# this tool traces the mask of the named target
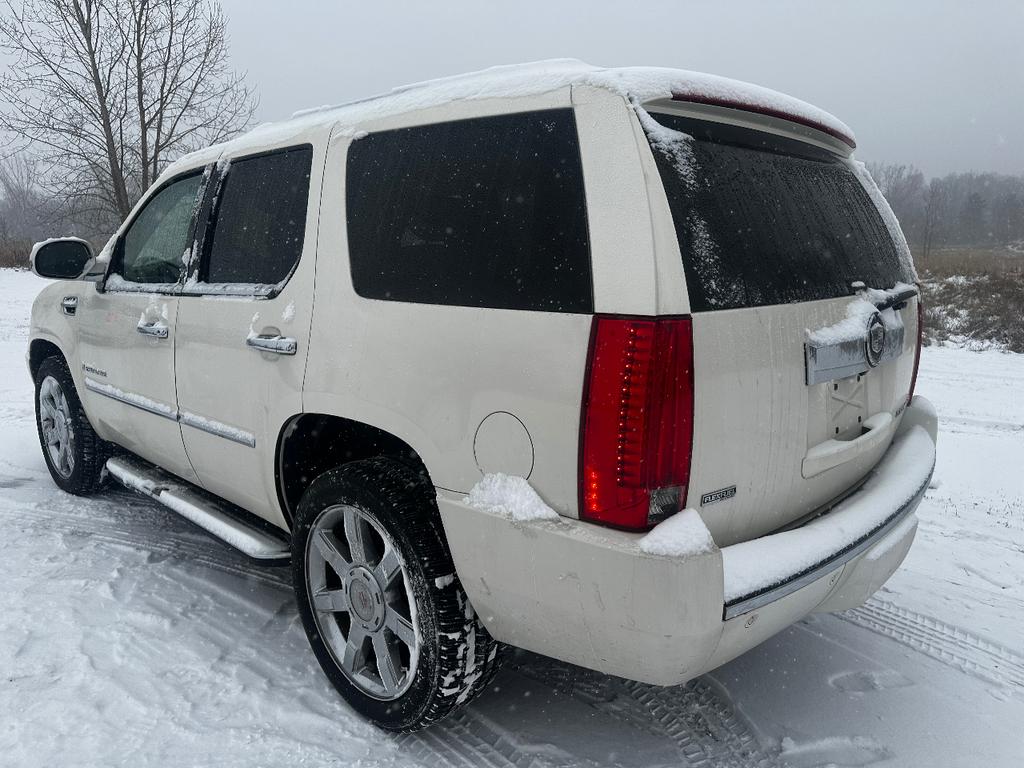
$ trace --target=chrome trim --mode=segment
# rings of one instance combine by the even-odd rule
[[[169,330],[167,326],[159,322],[147,323],[140,321],[136,328],[137,332],[141,334],[161,339],[166,339],[169,335]]]
[[[295,355],[297,350],[297,343],[295,339],[290,338],[279,335],[264,335],[251,335],[246,338],[246,345],[259,351],[285,355]]]
[[[863,336],[827,344],[816,344],[809,339],[805,344],[806,385],[814,385],[851,377],[863,373],[880,364],[897,359],[903,352],[905,328],[899,313],[895,313],[895,322],[890,326],[885,326],[883,349],[877,356],[869,355],[869,335],[872,327],[882,322],[877,312],[866,320]]]
[[[751,595],[739,598],[725,604],[723,611],[723,620],[727,621],[736,617],[761,608],[786,596],[824,577],[827,573],[844,565],[860,555],[880,541],[917,508],[927,489],[934,471],[934,462],[932,468],[916,493],[873,531],[850,545],[844,550],[795,575],[784,582]]]
[[[154,401],[152,405],[143,400],[132,398],[129,393],[125,393],[107,384],[103,384],[86,377],[85,382],[86,389],[119,402],[167,419],[252,448],[256,448],[256,440],[253,434],[218,421],[187,412],[183,412],[171,409],[165,411],[158,406],[162,405]]]
[[[86,389],[116,401],[173,421],[177,421],[177,412],[168,406],[168,410],[162,410],[157,406],[162,405],[155,402],[151,405],[146,402],[133,399],[126,393],[120,391],[110,385],[98,382],[86,377],[84,381]]]
[[[184,411],[178,413],[178,419],[179,423],[252,448],[256,446],[255,436],[251,433],[214,420]]]
[[[228,506],[170,474],[158,468],[133,457],[122,456],[108,459],[106,469],[111,476],[127,488],[152,498],[227,544],[260,561],[283,561],[290,558],[290,547],[283,537],[276,536],[246,522],[230,512]]]

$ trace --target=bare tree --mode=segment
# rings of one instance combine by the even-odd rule
[[[228,138],[249,124],[255,107],[254,95],[242,76],[229,70],[225,16],[216,0],[27,0],[16,6],[14,0],[6,0],[6,16],[0,20],[0,44],[17,62],[0,80],[0,97],[8,104],[0,116],[0,126],[34,149],[41,163],[42,183],[50,194],[81,211],[122,219],[169,161],[193,149]]]
[[[922,230],[922,259],[927,261],[941,233],[940,229],[945,222],[948,212],[948,189],[946,184],[942,179],[933,178],[929,183],[925,196],[924,215]]]

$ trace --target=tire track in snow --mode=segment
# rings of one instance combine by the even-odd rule
[[[211,539],[209,544],[195,538],[193,532],[183,527],[177,530],[154,526],[146,530],[138,530],[139,520],[121,521],[74,515],[70,516],[48,509],[20,506],[3,514],[6,521],[20,520],[30,523],[45,524],[50,531],[66,534],[84,533],[83,545],[93,544],[118,546],[167,558],[176,558],[186,563],[199,565],[232,575],[262,582],[270,586],[291,590],[291,583],[287,569],[249,565],[242,554],[237,554],[226,545]],[[279,575],[274,570],[283,571]]]
[[[896,641],[958,670],[995,684],[1012,686],[1024,689],[1024,656],[1010,649],[934,618],[922,615],[887,601],[871,599],[863,606],[835,615],[846,622],[859,626]]]
[[[532,654],[518,672],[544,686],[601,710],[605,714],[643,732],[665,735],[676,744],[684,765],[747,768],[774,768],[782,764],[762,751],[749,729],[724,698],[702,679],[683,686],[665,689],[620,680]],[[275,589],[292,591],[288,570],[253,566],[228,547],[210,538],[208,543],[185,523],[178,527],[167,526],[160,507],[126,494],[126,498],[139,508],[154,513],[152,520],[141,517],[118,519],[39,505],[14,505],[3,514],[7,520],[45,526],[47,530],[65,535],[84,534],[81,545],[121,547],[208,568],[234,576],[255,580]],[[462,768],[527,768],[544,764],[544,758],[519,747],[504,731],[475,716],[471,708],[457,713],[430,730],[400,736],[397,742],[426,764],[450,765]]]
[[[414,756],[423,760],[424,764],[454,766],[458,768],[530,768],[538,763],[535,755],[522,750],[502,733],[472,715],[471,710],[463,710],[455,713],[431,728],[399,737],[397,742]]]
[[[733,708],[727,698],[709,678],[702,677],[680,686],[659,687],[608,676],[539,656],[530,655],[528,662],[518,667],[518,671],[528,677],[598,709],[602,712],[641,730],[667,737],[676,744],[684,765],[705,768],[782,768],[786,763],[763,749],[742,715]]]

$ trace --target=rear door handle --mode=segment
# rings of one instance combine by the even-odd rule
[[[261,334],[259,335],[249,335],[246,339],[246,345],[259,351],[285,355],[295,355],[297,350],[297,343],[295,339],[275,334]]]
[[[168,327],[158,321],[148,323],[140,321],[136,328],[138,333],[156,338],[164,339],[168,338]]]
[[[76,314],[78,303],[78,296],[65,296],[61,302],[62,311],[64,315],[72,316]]]

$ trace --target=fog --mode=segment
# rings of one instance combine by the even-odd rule
[[[434,3],[385,1],[341,4],[303,0],[222,0],[230,19],[232,59],[261,93],[258,120],[277,120],[305,107],[347,101],[411,82],[502,64],[568,56],[603,66],[652,65],[699,70],[750,81],[792,94],[831,111],[856,130],[860,159],[915,164],[929,176],[971,170],[1024,174],[1024,149],[1020,138],[1024,112],[1024,3],[905,0],[901,2],[732,2],[728,3],[626,2],[446,0]]]

